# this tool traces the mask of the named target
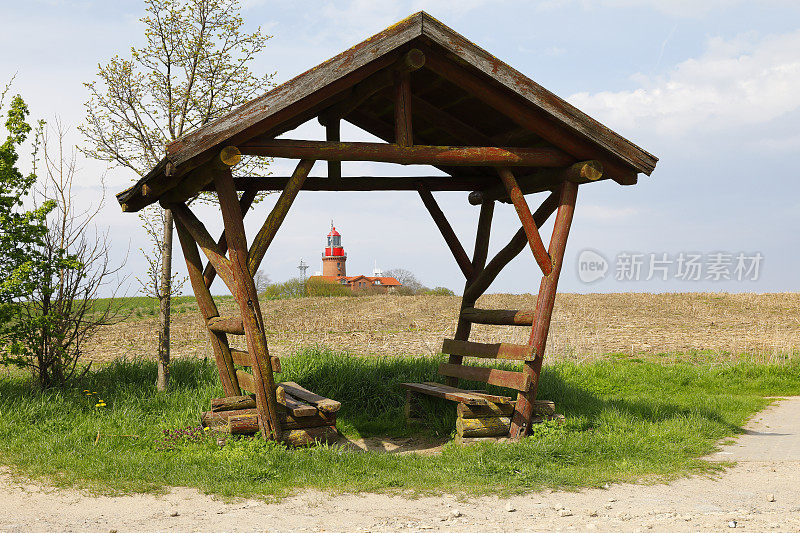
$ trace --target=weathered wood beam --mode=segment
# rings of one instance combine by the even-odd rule
[[[574,163],[574,158],[555,148],[471,147],[434,146],[417,145],[405,147],[392,144],[357,142],[332,143],[324,141],[290,140],[286,139],[263,139],[249,141],[239,146],[242,153],[246,155],[300,159],[315,159],[341,161],[369,161],[402,164],[418,164],[456,166],[515,166],[538,167],[560,167]]]
[[[166,208],[171,209],[175,218],[176,222],[180,222],[203,251],[205,255],[231,291],[235,290],[234,278],[232,273],[230,261],[225,257],[225,253],[218,247],[217,243],[209,233],[203,224],[184,203],[162,205]]]
[[[419,49],[412,49],[405,54],[390,68],[379,71],[354,86],[351,90],[351,94],[339,103],[335,104],[319,114],[319,122],[325,126],[346,116],[351,112],[376,93],[385,88],[393,85],[396,74],[407,74],[423,67],[425,63],[425,56]]]
[[[603,174],[602,164],[598,161],[593,160],[576,163],[566,168],[554,169],[539,169],[534,174],[516,179],[524,195],[534,192],[540,192],[543,188],[554,187],[559,187],[561,182],[568,181],[580,184],[599,180]],[[486,201],[509,201],[508,193],[504,185],[500,184],[485,190],[472,192],[468,198],[471,205],[478,205]]]
[[[477,309],[473,307],[462,309],[460,316],[472,323],[499,325],[532,326],[534,319],[535,311],[515,310]]]
[[[281,439],[281,429],[279,422],[275,385],[272,369],[268,362],[270,357],[267,346],[262,315],[253,278],[248,269],[248,251],[241,210],[230,171],[222,170],[215,175],[214,182],[218,197],[229,248],[230,262],[234,280],[234,288],[232,292],[239,307],[243,322],[248,351],[251,357],[257,407],[259,414],[259,422],[264,438]]]
[[[473,302],[469,307],[485,292],[503,268],[521,252],[528,243],[527,237],[524,229],[520,228],[505,247],[499,251],[483,270],[479,273],[475,279],[464,291],[464,301]],[[542,226],[559,205],[559,194],[551,193],[534,213],[533,218],[537,226]]]
[[[539,378],[555,299],[567,241],[574,213],[578,189],[578,185],[566,180],[562,185],[559,195],[559,206],[549,246],[549,253],[553,260],[553,271],[542,279],[537,299],[536,312],[529,344],[533,346],[534,351],[537,355],[536,360],[524,363],[523,372],[531,378],[531,387],[518,395],[510,433],[510,438],[518,438],[527,434],[530,428],[530,421],[533,411],[533,402],[536,398]]]
[[[246,216],[259,191],[255,189],[245,189],[240,199],[240,206],[243,216]],[[216,276],[216,271],[210,261],[206,266],[203,272],[203,276],[206,287],[210,288]],[[225,237],[225,231],[223,230],[220,237],[217,242],[218,248],[223,254],[226,253],[228,248],[227,241]]]
[[[394,82],[394,111],[395,133],[395,145],[406,147],[413,145],[412,109],[412,98],[409,72],[398,72]]]
[[[545,276],[550,274],[552,270],[552,262],[545,248],[538,230],[537,225],[533,218],[526,200],[513,174],[510,170],[502,167],[498,169],[498,173],[512,201],[528,240],[531,249],[535,259]]]
[[[436,53],[426,49],[426,67],[449,80],[521,126],[538,135],[547,142],[559,147],[576,159],[584,160],[597,159],[601,161],[608,175],[617,182],[624,185],[636,184],[637,170],[624,164],[614,161],[609,157],[604,157],[604,151],[579,135],[565,128],[543,110],[539,110],[515,98],[460,66]]]
[[[471,262],[458,238],[438,204],[429,190],[421,186],[418,191],[423,203],[427,209],[437,226],[463,274],[468,281],[473,278],[473,268]]]
[[[202,271],[202,262],[196,245],[190,233],[180,220],[176,218],[176,229],[186,263],[191,285],[202,317],[207,321],[213,320],[219,313],[213,298],[203,280]],[[236,378],[235,369],[226,335],[209,329],[209,335],[221,383],[226,396],[239,396],[241,392]]]
[[[303,159],[299,162],[292,176],[260,230],[253,240],[250,249],[247,264],[251,276],[255,274],[266,252],[269,247],[308,175],[316,161]]]
[[[472,191],[490,186],[498,181],[496,177],[464,176],[405,176],[401,177],[389,176],[365,176],[343,177],[338,180],[322,177],[307,177],[303,185],[302,191],[417,191],[420,185],[431,191]],[[285,177],[269,176],[265,177],[243,177],[233,178],[237,190],[276,191],[284,190],[291,177]]]

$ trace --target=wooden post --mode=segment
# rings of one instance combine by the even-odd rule
[[[395,143],[399,146],[413,146],[412,117],[410,75],[409,71],[400,71],[395,79],[394,94],[395,134]]]
[[[578,185],[572,182],[566,181],[562,184],[559,199],[559,206],[549,246],[549,253],[553,260],[553,271],[542,278],[538,296],[534,323],[529,343],[533,346],[536,357],[534,361],[525,363],[523,371],[531,377],[531,384],[529,390],[518,394],[509,437],[517,439],[527,434],[530,428],[530,421],[533,411],[533,402],[536,398],[538,384],[560,273],[562,266],[567,240],[573,217],[577,195]]]
[[[456,331],[454,336],[455,340],[464,341],[468,340],[471,330],[471,322],[462,317],[463,310],[474,306],[477,298],[468,298],[466,289],[475,281],[475,277],[483,271],[487,257],[495,202],[482,203],[477,228],[472,263],[473,275],[466,280],[464,294],[462,299]],[[464,357],[450,354],[448,360],[449,364],[461,364]],[[449,386],[457,387],[458,383],[458,377],[447,377],[446,382]]]
[[[325,125],[326,133],[326,141],[331,142],[340,142],[340,128],[341,120],[337,118],[332,120]],[[341,170],[342,166],[340,161],[328,161],[327,165],[328,169],[328,178],[330,179],[337,180],[341,178],[342,174]]]
[[[253,377],[260,428],[264,437],[278,440],[281,436],[275,392],[275,384],[269,357],[261,311],[253,278],[248,268],[248,251],[242,216],[230,169],[217,170],[214,180],[219,200],[226,233],[235,288],[233,294],[239,306],[242,317],[248,349],[252,364]]]
[[[468,282],[473,276],[473,269],[470,260],[443,212],[438,205],[430,191],[421,186],[418,189],[419,194],[425,206],[431,215],[461,270]]]
[[[243,217],[247,214],[258,193],[258,189],[246,189],[243,193],[240,199],[240,207]],[[210,288],[216,276],[216,271],[210,261],[206,266],[203,272],[204,282],[207,288]],[[226,254],[228,247],[224,229],[217,243],[219,250]]]
[[[201,315],[205,322],[214,317],[218,317],[219,313],[214,301],[203,279],[202,270],[202,262],[195,242],[186,228],[180,220],[176,220],[176,229],[186,263],[191,285],[193,289]],[[238,396],[242,394],[235,374],[235,369],[226,335],[209,330],[209,335],[221,382],[226,396]]]
[[[533,218],[528,205],[520,188],[514,176],[511,171],[505,168],[498,168],[497,171],[512,201],[526,235],[535,259],[545,276],[549,275],[552,270],[552,261],[544,247],[538,228]]]

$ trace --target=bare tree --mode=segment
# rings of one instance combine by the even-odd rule
[[[87,155],[131,170],[142,177],[163,157],[166,144],[222,115],[272,86],[272,75],[256,76],[249,68],[250,63],[265,46],[269,37],[258,29],[251,33],[244,32],[239,0],[145,0],[145,46],[131,49],[130,59],[115,57],[98,69],[98,80],[86,84],[92,97],[86,104],[86,122],[81,129],[88,141]],[[173,293],[172,250],[173,218],[169,209],[160,214],[156,206],[147,210],[146,216],[161,226],[154,261],[161,268],[158,276],[147,278],[154,284],[152,292],[159,300],[160,325],[158,390],[163,390],[168,386],[170,301]],[[234,172],[249,172],[265,163],[248,157]]]
[[[50,138],[42,122],[39,131],[42,149],[41,162],[43,177],[37,181],[32,200],[35,206],[47,205],[52,207],[46,218],[46,232],[37,250],[42,258],[36,268],[37,286],[27,299],[18,305],[11,334],[6,337],[5,356],[12,364],[32,370],[42,388],[65,385],[80,369],[79,363],[87,341],[100,326],[110,323],[116,313],[113,298],[121,284],[118,274],[123,264],[115,266],[110,263],[107,232],[100,232],[94,224],[103,203],[104,189],[93,206],[80,207],[75,204],[74,181],[77,172],[75,148],[66,149],[63,142],[67,132],[57,121],[54,131],[56,137]],[[112,297],[100,299],[101,292]]]

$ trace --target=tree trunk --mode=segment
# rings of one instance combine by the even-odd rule
[[[164,228],[161,273],[159,288],[159,336],[157,390],[162,391],[167,389],[169,381],[170,345],[170,321],[172,252],[173,228],[174,224],[171,210],[166,209],[164,213]]]

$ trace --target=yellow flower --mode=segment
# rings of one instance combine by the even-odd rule
[[[101,406],[101,405],[102,404],[98,403],[94,405],[96,406],[94,407],[98,407]]]
[[[204,427],[203,430],[205,431],[209,431],[210,428],[208,427]]]
[[[101,402],[97,404],[102,407],[107,405],[106,404],[105,402]]]
[[[88,390],[85,389],[85,390],[82,391],[85,392],[85,393],[90,391]]]

